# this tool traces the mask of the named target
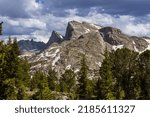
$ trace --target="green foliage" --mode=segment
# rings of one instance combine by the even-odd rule
[[[140,95],[140,99],[150,99],[150,51],[148,50],[144,52],[139,56],[139,61],[138,65],[139,69],[138,76],[137,76],[140,80],[141,91]]]
[[[48,81],[48,85],[50,90],[54,91],[58,91],[59,90],[58,83],[57,73],[55,72],[56,71],[51,69],[53,68],[49,68],[48,73],[48,77],[47,75]]]
[[[91,90],[89,90],[90,88],[89,84],[90,85],[88,81],[88,71],[89,69],[87,65],[85,56],[84,54],[81,60],[81,66],[78,76],[78,87],[77,91],[78,93],[79,99],[91,99],[92,94],[91,96]]]
[[[15,84],[15,78],[10,78],[12,79],[8,79],[4,81],[3,82],[3,89],[4,87],[3,91],[4,90],[3,94],[3,98],[7,100],[16,100],[17,98],[17,92]]]
[[[73,72],[70,68],[69,70],[66,70],[64,74],[62,74],[59,83],[60,81],[60,91],[62,92],[69,93],[71,95],[71,99],[75,99],[76,97],[76,89],[77,91],[76,86],[76,74],[74,72],[74,70]]]
[[[5,99],[12,100],[20,99],[18,100],[32,99],[41,100],[58,99],[66,95],[68,99],[103,99],[107,100],[118,99],[150,99],[150,51],[146,51],[140,54],[125,48],[123,49],[119,49],[110,53],[107,51],[105,51],[104,56],[105,57],[99,70],[99,76],[96,76],[96,78],[89,78],[89,69],[87,65],[86,56],[84,55],[81,60],[81,67],[79,73],[77,74],[72,70],[67,70],[62,74],[58,74],[50,67],[47,73],[41,71],[37,71],[31,75],[29,72],[30,68],[30,65],[27,60],[19,57],[20,51],[16,39],[12,40],[10,36],[7,43],[0,41],[0,98],[1,100]]]
[[[28,87],[30,86],[30,73],[29,75],[30,66],[27,60],[25,59],[19,59],[19,61],[17,73],[18,79],[22,81],[25,86]]]
[[[113,63],[112,67],[112,71],[114,79],[116,80],[115,84],[116,98],[119,99],[134,99],[139,96],[139,84],[137,80],[138,80],[136,76],[137,70],[137,61],[138,53],[135,52],[125,48],[121,49],[119,49],[111,54],[112,63]]]
[[[24,100],[29,99],[28,94],[27,96],[26,88],[24,84],[24,82],[20,81],[17,83],[17,99],[20,100]]]
[[[29,82],[26,81],[29,81],[29,68],[27,64],[27,60],[26,62],[18,57],[19,55],[19,49],[16,38],[13,42],[10,37],[9,40],[7,44],[5,44],[2,42],[0,42],[0,99],[13,99],[11,100],[18,99],[25,99],[26,96],[25,85],[27,86]]]
[[[4,22],[1,22],[0,25],[0,35],[2,35],[2,23]]]
[[[48,81],[46,76],[43,72],[39,71],[37,72],[36,73],[37,79],[39,79],[39,82],[37,82],[37,89],[38,91],[33,95],[33,99],[38,100],[49,100],[53,98],[52,93],[51,95],[51,91],[48,86]]]
[[[112,73],[112,65],[109,54],[106,49],[104,56],[105,56],[105,59],[103,61],[102,66],[101,66],[99,71],[100,75],[101,78],[99,78],[97,84],[97,89],[95,90],[98,90],[97,94],[97,98],[100,99],[108,100],[113,99],[115,99],[114,92],[113,93],[114,89],[114,81]]]
[[[75,76],[74,70],[73,72],[70,68],[70,70],[66,70],[64,74],[63,73],[60,79],[60,84],[62,84],[62,86],[64,85],[65,86],[63,87],[60,88],[63,89],[65,87],[66,87],[66,92],[70,92],[75,91],[76,87],[76,78],[75,80],[76,74]],[[63,90],[61,91],[65,92]]]

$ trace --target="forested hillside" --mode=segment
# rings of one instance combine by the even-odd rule
[[[10,100],[22,99],[20,100],[27,99],[45,100],[54,99],[99,99],[103,100],[120,99],[150,99],[150,51],[148,50],[140,54],[125,48],[110,52],[106,49],[104,54],[105,58],[103,61],[98,73],[92,78],[88,78],[89,71],[89,67],[86,63],[86,55],[80,55],[83,57],[80,61],[80,68],[79,72],[75,73],[72,69],[66,69],[64,73],[59,77],[58,76],[56,71],[49,66],[48,73],[41,70],[37,70],[34,74],[30,75],[30,65],[27,60],[19,57],[19,50],[16,39],[10,40],[5,44],[4,42],[0,42],[0,99],[12,99]]]
[[[79,57],[80,65],[79,63],[80,69],[76,71],[70,67],[66,68],[62,74],[58,73],[56,69],[51,66],[47,66],[48,70],[44,71],[42,68],[38,69],[31,73],[31,65],[25,57],[20,57],[20,51],[18,45],[17,39],[11,39],[11,36],[5,44],[2,40],[0,43],[0,100],[33,100],[70,99],[76,100],[77,99],[81,100],[90,99],[94,100],[98,99],[103,100],[115,100],[113,99],[122,100],[134,99],[139,100],[145,100],[150,99],[150,50],[146,50],[141,53],[125,48],[109,51],[108,51],[106,47],[104,54],[103,53],[104,58],[102,63],[99,68],[99,70],[95,70],[95,74],[91,76],[90,66],[87,63],[87,54],[82,54],[78,55]],[[2,26],[0,23],[0,32],[2,35]]]

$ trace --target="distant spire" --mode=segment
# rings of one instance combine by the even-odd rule
[[[0,25],[0,35],[2,35],[2,26],[3,22],[1,22]]]

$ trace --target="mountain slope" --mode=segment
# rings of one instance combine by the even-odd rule
[[[80,66],[80,61],[83,54],[86,56],[87,62],[87,63],[90,67],[91,72],[94,70],[98,70],[100,65],[104,58],[103,54],[106,48],[110,51],[115,50],[119,48],[123,48],[124,47],[138,52],[142,52],[149,48],[150,46],[149,40],[142,38],[136,37],[132,37],[124,34],[118,29],[110,27],[103,27],[97,26],[93,24],[82,22],[82,23],[74,21],[72,21],[68,23],[68,24],[65,37],[63,41],[59,43],[55,43],[51,44],[45,49],[40,53],[30,57],[28,61],[32,64],[31,71],[34,71],[38,69],[42,69],[42,70],[46,71],[49,66],[50,66],[60,73],[65,71],[63,70],[68,69],[72,69],[76,72],[79,70]],[[61,40],[59,39],[58,39],[56,36],[56,40]]]
[[[27,52],[37,52],[42,50],[42,48],[43,50],[46,44],[43,42],[37,42],[32,39],[31,41],[29,40],[22,40],[18,41],[18,44],[20,49],[22,53]]]

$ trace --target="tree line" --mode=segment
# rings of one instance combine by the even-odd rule
[[[30,68],[31,66],[25,58],[19,58],[20,53],[17,41],[16,39],[12,40],[10,37],[7,43],[4,43],[2,40],[0,43],[0,99],[3,100],[35,100],[68,99],[77,100],[75,99],[84,100],[94,100],[98,99],[103,100],[115,100],[113,99],[122,100],[130,100],[128,99],[145,100],[150,99],[150,51],[148,50],[140,54],[125,48],[110,52],[106,50],[104,54],[105,58],[102,63],[101,67],[99,69],[97,76],[92,78],[93,79],[89,78],[89,67],[86,60],[86,55],[83,55],[80,64],[80,69],[78,73],[76,73],[71,69],[67,69],[59,78],[57,73],[54,68],[53,70],[50,66],[47,73],[41,70],[37,70],[34,74],[30,75]]]

